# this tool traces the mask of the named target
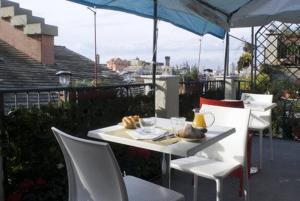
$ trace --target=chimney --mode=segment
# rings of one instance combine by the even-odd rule
[[[0,9],[0,39],[27,55],[33,59],[43,64],[54,64],[55,60],[54,47],[54,36],[58,36],[58,29],[57,27],[45,24],[44,19],[38,17],[32,16],[32,11],[26,9],[20,8],[18,3],[12,2],[5,0],[1,0]]]
[[[165,66],[170,66],[170,56],[165,56]]]

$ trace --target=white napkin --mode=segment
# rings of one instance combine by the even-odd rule
[[[166,133],[166,131],[158,128],[154,128],[153,132],[149,133],[144,132],[141,128],[139,128],[134,130],[128,131],[127,130],[127,134],[131,136],[134,139],[139,140],[143,140],[152,139],[161,135],[165,133]]]

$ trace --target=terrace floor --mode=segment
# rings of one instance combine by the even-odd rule
[[[286,140],[276,139],[273,140],[274,156],[274,161],[269,160],[270,153],[269,152],[269,138],[264,138],[264,144],[263,169],[257,174],[250,176],[250,195],[251,201],[295,201],[300,200],[300,142]],[[192,175],[173,170],[172,173],[172,189],[173,189],[184,194],[187,201],[192,201]],[[215,182],[204,178],[199,178],[199,182],[198,201],[215,201]],[[239,183],[237,178],[229,177],[224,180],[224,201],[240,201],[244,200],[243,198],[238,196]],[[258,138],[256,135],[253,139],[252,165],[258,164]]]

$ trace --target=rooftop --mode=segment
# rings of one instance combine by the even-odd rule
[[[34,88],[55,87],[59,87],[58,77],[54,74],[60,70],[71,71],[73,75],[71,80],[93,79],[94,67],[94,62],[87,58],[63,46],[54,46],[55,62],[53,65],[39,63],[25,54],[4,42],[5,41],[0,40],[0,78],[1,82],[0,89],[21,88]],[[100,67],[100,77],[110,79],[114,84],[123,83],[120,77],[115,73],[106,68],[103,64]]]

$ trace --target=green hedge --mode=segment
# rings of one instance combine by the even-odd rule
[[[39,108],[32,108],[28,109],[22,108],[13,111],[8,115],[4,117],[3,126],[8,144],[3,153],[7,160],[5,166],[5,171],[8,178],[8,182],[5,186],[9,201],[16,200],[67,200],[67,184],[66,171],[63,158],[58,145],[50,129],[53,126],[75,136],[86,138],[87,132],[90,130],[115,124],[121,121],[121,118],[126,115],[137,114],[144,116],[154,116],[153,95],[129,97],[123,97],[117,96],[117,93],[109,92],[110,93],[99,94],[95,97],[87,97],[79,100],[78,103],[72,102],[56,106],[50,105]],[[142,150],[135,149],[120,145],[111,144],[122,170],[129,174],[149,179],[159,174],[160,161],[158,153],[149,152]]]
[[[53,126],[75,136],[83,138],[87,138],[87,132],[90,130],[115,124],[121,121],[122,117],[127,115],[138,114],[145,117],[154,115],[153,93],[146,96],[139,95],[132,97],[120,96],[117,91],[110,91],[105,92],[77,94],[77,102],[70,91],[70,102],[57,106],[52,105],[44,106],[40,108],[20,108],[12,112],[4,118],[3,125],[5,132],[6,140],[9,146],[4,149],[4,154],[7,159],[5,169],[8,179],[6,186],[6,190],[8,197],[7,201],[28,200],[32,201],[57,200],[67,200],[67,184],[66,171],[63,158],[58,145],[50,129]],[[128,174],[148,179],[150,179],[160,174],[160,154],[117,144],[111,144],[122,171],[124,171]],[[186,116],[190,121],[193,117],[192,109],[199,106],[199,95],[180,95],[180,116]],[[222,99],[223,95],[222,90],[208,92],[204,97]]]

